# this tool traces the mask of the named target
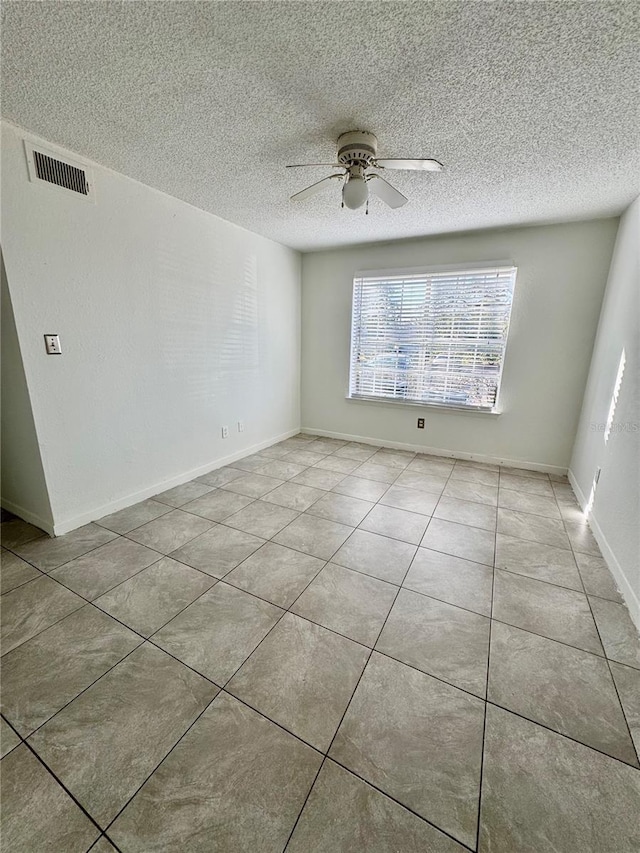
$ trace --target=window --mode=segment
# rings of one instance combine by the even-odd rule
[[[400,400],[418,403],[489,411],[494,410],[497,402],[507,337],[516,270],[511,266],[450,271],[361,272],[354,277],[349,397]]]

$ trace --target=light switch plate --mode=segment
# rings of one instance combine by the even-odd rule
[[[44,337],[45,341],[45,345],[47,354],[53,355],[57,354],[61,354],[61,347],[59,338],[59,334],[45,334]]]

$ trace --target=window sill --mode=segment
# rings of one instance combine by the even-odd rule
[[[381,406],[428,409],[435,412],[440,411],[447,414],[456,414],[486,417],[499,417],[503,412],[496,410],[475,409],[468,407],[449,405],[445,405],[405,400],[397,400],[390,398],[358,396],[350,396],[348,395],[344,398],[351,403],[362,403],[366,405],[371,404]]]

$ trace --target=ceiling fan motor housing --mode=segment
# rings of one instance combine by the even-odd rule
[[[338,149],[337,158],[338,162],[346,166],[355,165],[369,166],[377,155],[377,139],[375,135],[366,131],[349,131],[339,136],[338,141]]]

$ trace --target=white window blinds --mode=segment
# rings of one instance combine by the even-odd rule
[[[491,411],[496,405],[506,343],[516,270],[513,266],[492,268],[449,272],[363,273],[354,278],[352,318],[351,359],[349,393],[351,397],[392,399]]]

